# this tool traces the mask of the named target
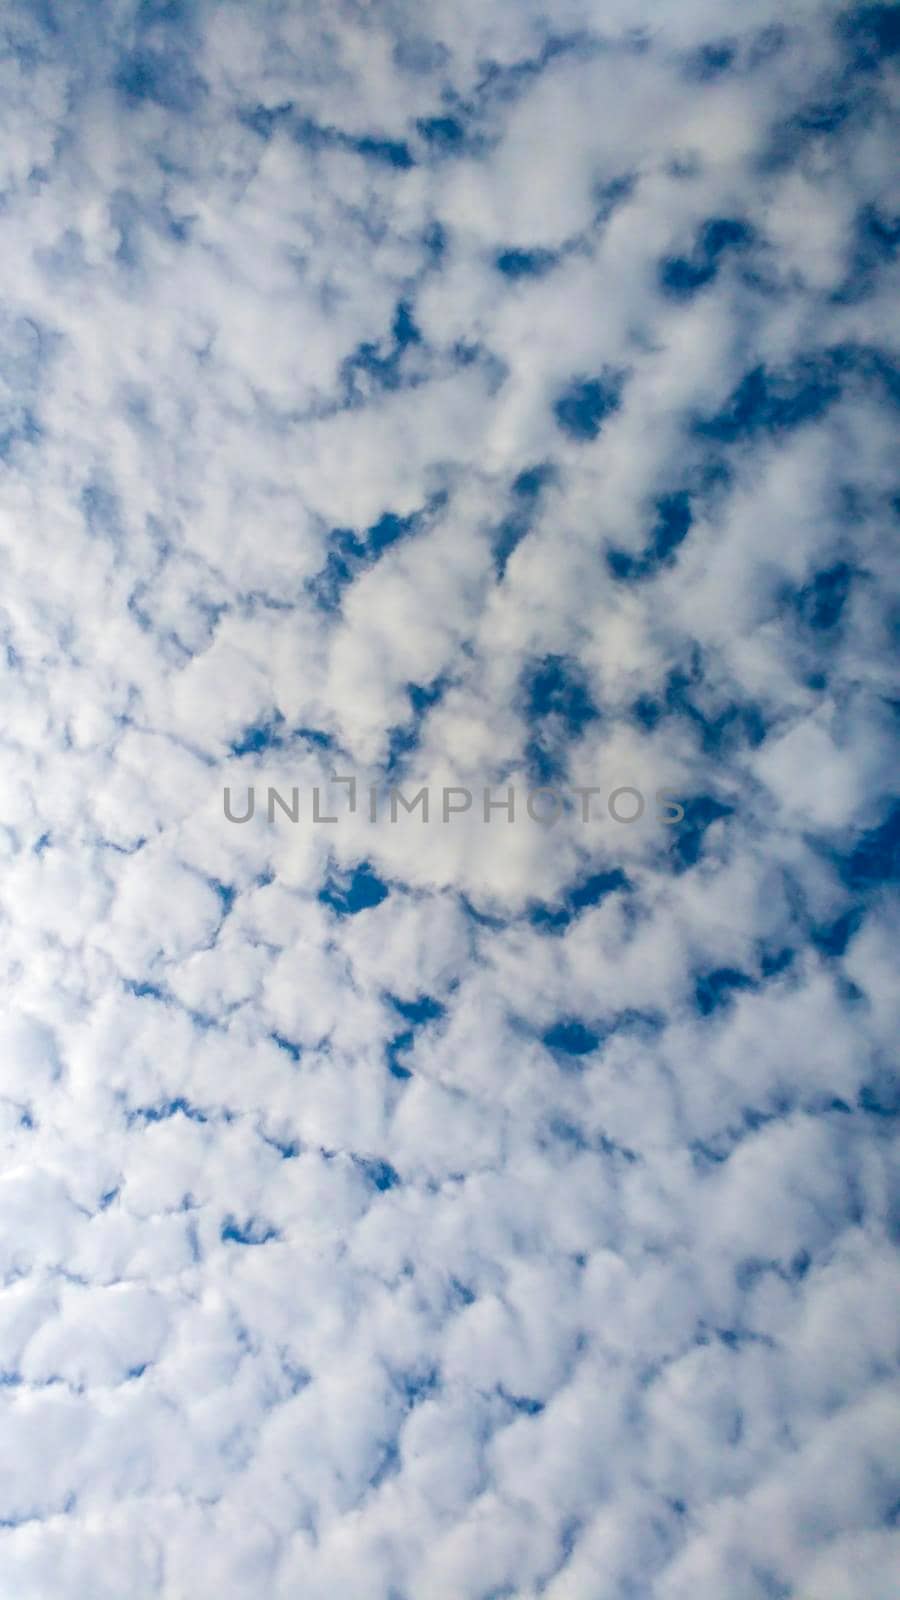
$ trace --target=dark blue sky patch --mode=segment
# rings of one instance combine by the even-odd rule
[[[302,1052],[301,1047],[279,1032],[272,1031],[269,1036],[278,1049],[285,1053],[295,1062],[299,1062]]]
[[[412,1071],[404,1063],[402,1059],[414,1045],[414,1033],[412,1029],[407,1029],[393,1035],[389,1040],[385,1048],[386,1062],[388,1070],[393,1077],[401,1081],[408,1080],[412,1075]]]
[[[416,1029],[444,1016],[446,1012],[445,1006],[433,997],[425,994],[420,995],[414,1000],[404,1000],[388,992],[386,998],[394,1009],[409,1026],[393,1035],[386,1046],[386,1058],[389,1072],[397,1079],[404,1080],[412,1076],[411,1070],[405,1065],[402,1059],[414,1045]]]
[[[227,884],[215,878],[211,878],[207,881],[219,899],[223,913],[226,917],[231,910],[237,897],[238,891],[235,886]]]
[[[743,377],[721,411],[709,417],[695,420],[694,431],[699,435],[727,443],[744,438],[750,439],[759,433],[789,431],[805,423],[818,420],[839,396],[841,389],[841,372],[845,365],[837,353],[827,353],[802,359],[791,372],[771,372],[760,364]]]
[[[165,1003],[169,1001],[170,997],[162,987],[152,983],[125,979],[123,984],[126,990],[138,998],[149,998]]]
[[[434,997],[426,994],[421,994],[414,1000],[405,1000],[388,993],[387,998],[395,1010],[408,1022],[415,1027],[437,1020],[446,1014],[446,1007]]]
[[[363,374],[368,384],[387,391],[396,390],[403,382],[402,359],[405,351],[411,347],[423,343],[409,303],[401,300],[396,307],[392,321],[389,340],[375,341],[363,341],[341,364],[341,377],[348,405],[357,404],[366,396],[359,380]]]
[[[852,891],[869,890],[900,880],[900,800],[894,800],[881,823],[864,833],[855,846],[844,854],[835,854],[835,865],[845,885]]]
[[[766,736],[768,725],[760,708],[752,704],[743,705],[736,703],[725,708],[716,715],[707,717],[694,708],[693,714],[696,725],[700,728],[701,747],[707,755],[724,755],[741,748],[759,748]]]
[[[264,1142],[272,1148],[277,1151],[282,1160],[290,1160],[295,1159],[300,1155],[301,1146],[298,1140],[280,1140],[273,1136],[264,1133],[260,1135]]]
[[[285,720],[282,714],[276,710],[271,716],[247,727],[229,746],[230,753],[237,758],[247,755],[260,755],[272,749],[281,749],[285,741],[281,731]]]
[[[656,506],[656,517],[650,545],[649,554],[653,562],[662,562],[684,541],[692,525],[691,498],[684,490],[660,496]]]
[[[614,548],[607,552],[607,564],[612,575],[619,581],[635,582],[652,576],[672,557],[689,533],[693,520],[690,494],[684,489],[659,496],[655,506],[655,519],[645,549],[639,556]]]
[[[852,378],[880,389],[892,404],[900,404],[900,371],[890,354],[873,346],[839,345],[801,357],[790,370],[772,371],[761,365],[746,373],[721,411],[709,417],[694,419],[694,434],[726,443],[752,438],[758,434],[786,432],[821,418],[840,395],[846,382]]]
[[[642,556],[635,556],[628,552],[613,547],[607,554],[607,565],[612,576],[616,579],[624,582],[633,581],[647,576],[649,570]]]
[[[418,747],[423,724],[433,706],[439,703],[446,691],[448,680],[443,676],[436,679],[429,685],[407,684],[406,689],[410,702],[411,716],[405,723],[397,725],[389,730],[388,754],[385,766],[385,777],[394,780],[399,778],[405,757]],[[406,798],[410,800],[414,797],[411,790]],[[422,816],[421,807],[416,814]]]
[[[247,1246],[259,1246],[280,1238],[279,1229],[256,1218],[250,1218],[240,1225],[233,1215],[229,1215],[223,1222],[220,1232],[221,1241]]]
[[[810,628],[817,631],[830,630],[838,624],[851,589],[854,571],[846,562],[841,561],[816,573],[810,582],[792,596],[794,606],[801,620]]]
[[[137,1107],[131,1109],[127,1115],[128,1122],[139,1121],[146,1123],[157,1123],[168,1120],[178,1115],[183,1115],[187,1120],[202,1124],[209,1122],[208,1114],[182,1097],[177,1097],[153,1106]]]
[[[554,654],[550,654],[531,663],[523,672],[523,684],[526,695],[526,717],[533,722],[551,716],[559,720],[568,736],[577,737],[599,714],[592,701],[581,670],[577,662],[570,658]]]
[[[647,731],[651,731],[655,728],[666,713],[665,700],[649,694],[643,694],[633,702],[630,713],[634,721]]]
[[[694,997],[697,1009],[702,1016],[706,1017],[726,1006],[735,992],[756,987],[749,975],[737,969],[729,967],[720,967],[698,977],[696,981]]]
[[[853,66],[857,71],[870,72],[877,70],[883,62],[900,52],[900,10],[893,4],[858,6],[837,18],[836,27],[849,48]]]
[[[709,82],[719,78],[731,68],[735,61],[736,43],[731,38],[708,42],[692,53],[687,62],[688,75],[696,81]]]
[[[165,52],[139,48],[123,59],[115,75],[115,87],[127,103],[136,106],[146,103],[156,104],[168,111],[185,115],[197,110],[207,92],[206,82],[193,67],[187,54],[170,46]]]
[[[354,1154],[350,1156],[355,1166],[362,1174],[368,1183],[380,1192],[386,1192],[400,1185],[401,1179],[395,1168],[383,1159],[364,1157]]]
[[[880,269],[895,259],[900,241],[900,217],[883,215],[874,205],[865,205],[856,218],[853,258],[845,280],[832,297],[839,303],[854,303],[863,299],[876,287]]]
[[[571,911],[560,905],[555,906],[544,902],[537,902],[529,909],[528,920],[533,927],[552,933],[561,933],[571,924],[573,918]]]
[[[551,787],[563,781],[566,776],[566,764],[564,742],[557,738],[546,735],[534,736],[527,741],[524,752],[526,771],[529,784],[536,787]],[[548,797],[546,804],[548,815],[552,803]]]
[[[433,1396],[440,1390],[441,1384],[439,1367],[424,1365],[418,1369],[409,1369],[391,1372],[392,1379],[401,1395],[406,1407],[410,1409],[424,1400]]]
[[[358,575],[375,561],[391,546],[418,533],[446,505],[447,495],[442,491],[434,495],[418,510],[403,517],[389,511],[385,512],[369,527],[360,533],[351,528],[333,528],[328,536],[329,550],[324,567],[306,586],[322,609],[329,612],[336,612],[340,607],[344,591]],[[415,341],[405,321],[398,329],[407,343]]]
[[[565,776],[567,748],[599,714],[592,701],[580,667],[574,660],[558,655],[549,655],[529,663],[522,675],[523,715],[530,730],[525,755],[529,779],[539,785],[551,785]]]
[[[671,670],[661,693],[641,695],[631,706],[631,715],[638,725],[651,732],[663,719],[675,716],[691,722],[704,754],[721,756],[743,748],[757,749],[765,738],[769,725],[762,708],[751,702],[732,702],[713,712],[702,708],[697,699],[704,677],[703,661],[699,650],[695,650],[688,668],[677,667]]]
[[[443,509],[447,502],[447,495],[442,491],[429,498],[425,505],[403,517],[391,512],[383,513],[376,522],[366,529],[363,536],[363,545],[366,556],[371,560],[377,557],[387,548],[401,540],[413,536]],[[413,342],[412,335],[407,332],[404,336],[407,343]]]
[[[636,171],[623,173],[610,181],[598,182],[593,188],[593,202],[592,227],[596,230],[602,229],[614,214],[635,192],[639,179],[639,175]]]
[[[402,350],[413,344],[422,344],[422,336],[415,322],[410,305],[407,301],[401,299],[396,306],[391,331],[394,342],[397,348]]]
[[[321,730],[304,726],[300,726],[293,730],[294,737],[323,750],[330,750],[334,748],[335,742],[333,736]]]
[[[312,118],[297,114],[292,104],[288,119],[292,139],[300,146],[313,152],[317,152],[329,148],[340,148],[345,145],[339,130],[315,122]]]
[[[297,115],[292,106],[288,118],[292,138],[296,143],[314,152],[329,149],[343,149],[375,163],[399,170],[407,170],[416,164],[406,141],[398,141],[372,134],[352,135],[339,128],[318,123],[308,116]]]
[[[406,688],[415,715],[421,716],[440,701],[446,689],[447,681],[444,677],[439,677],[428,684],[407,683]]]
[[[404,537],[417,525],[417,516],[402,517],[390,512],[383,514],[367,532],[365,542],[368,553],[379,554]]]
[[[801,161],[808,147],[829,138],[836,138],[851,120],[865,114],[858,90],[849,74],[843,72],[825,97],[813,98],[772,127],[767,146],[760,155],[759,166],[765,172],[782,171]]]
[[[883,1071],[861,1087],[858,1098],[858,1105],[861,1110],[871,1116],[883,1119],[896,1119],[900,1114],[900,1076],[895,1072]]]
[[[708,828],[716,821],[731,816],[734,808],[708,795],[699,795],[682,800],[685,814],[681,822],[670,830],[672,837],[670,845],[675,871],[685,870],[695,865],[702,854],[704,837]]]
[[[620,408],[623,375],[607,369],[598,377],[575,377],[553,406],[553,412],[559,427],[572,438],[581,442],[593,441],[600,433],[603,423]]]
[[[566,904],[576,912],[599,905],[610,894],[631,889],[630,881],[621,869],[616,868],[593,874],[577,882],[566,892]]]
[[[563,1018],[552,1025],[542,1034],[542,1041],[546,1048],[555,1054],[579,1057],[596,1050],[601,1041],[601,1035],[590,1028],[579,1019],[571,1018]]]
[[[798,1282],[803,1280],[807,1275],[812,1264],[812,1257],[806,1249],[799,1249],[788,1264],[787,1273],[791,1281]]]
[[[900,216],[889,217],[881,213],[875,206],[870,205],[863,208],[858,219],[859,236],[877,261],[891,262],[896,258],[900,244]]]
[[[765,26],[753,37],[747,58],[748,66],[755,68],[761,66],[770,61],[783,50],[789,36],[787,29],[782,24],[774,23]]]
[[[292,102],[287,102],[271,108],[260,105],[242,108],[237,112],[238,120],[265,141],[269,140],[276,126],[290,117],[294,110]]]
[[[851,113],[851,105],[847,100],[840,98],[829,99],[810,102],[800,110],[792,120],[793,127],[804,133],[821,134],[830,134],[839,130]]]
[[[180,29],[190,24],[196,10],[196,0],[141,0],[138,6],[136,20],[139,28],[151,27],[160,23],[168,25],[177,24]]]
[[[679,299],[689,298],[716,277],[721,259],[726,252],[746,249],[753,240],[753,230],[745,221],[732,218],[713,218],[706,221],[698,231],[690,256],[665,258],[659,268],[660,284],[666,294]]]
[[[541,1415],[545,1408],[545,1403],[535,1398],[523,1395],[515,1395],[499,1384],[497,1388],[497,1394],[502,1401],[520,1415],[531,1416]]]
[[[809,935],[811,943],[824,955],[835,958],[843,957],[848,945],[859,929],[865,916],[865,906],[855,904],[830,922],[812,927]]]
[[[512,492],[517,501],[523,504],[533,504],[545,489],[557,480],[557,471],[551,462],[542,462],[523,470],[518,474],[512,485]]]
[[[497,577],[502,578],[512,554],[531,529],[539,509],[542,496],[546,488],[556,481],[557,471],[550,462],[543,462],[523,470],[514,481],[511,487],[512,499],[509,511],[494,532],[492,540]]]
[[[458,893],[458,900],[467,918],[476,927],[483,927],[494,931],[502,929],[510,925],[510,920],[503,914],[493,911],[481,910],[465,893]]]
[[[760,972],[763,979],[769,979],[777,977],[790,969],[796,958],[796,951],[788,946],[776,946],[770,949],[764,949],[760,956]]]
[[[405,141],[398,141],[370,136],[355,138],[349,138],[345,141],[348,148],[369,160],[401,170],[407,170],[414,166],[415,162],[408,145]]]
[[[531,82],[556,61],[568,54],[581,59],[590,57],[597,49],[597,42],[591,35],[579,32],[566,35],[552,34],[546,38],[537,54],[512,62],[501,62],[490,58],[480,63],[481,75],[475,91],[479,99],[490,104],[506,104],[516,101],[528,88]]]
[[[545,276],[560,260],[558,253],[542,248],[526,249],[508,248],[498,252],[494,259],[494,264],[498,272],[509,279],[516,280],[523,278],[537,278]]]
[[[556,904],[536,903],[529,910],[528,919],[532,926],[552,932],[559,932],[568,927],[581,911],[601,904],[610,894],[630,891],[632,886],[624,872],[619,867],[591,874],[574,882],[564,893]]]
[[[465,130],[461,121],[453,116],[445,115],[418,119],[416,123],[417,131],[428,146],[437,154],[452,154],[459,153],[465,144]]]
[[[848,367],[855,368],[863,379],[880,389],[886,399],[896,406],[900,406],[900,368],[891,352],[876,347],[855,349],[851,347],[840,354],[845,357]]]
[[[682,299],[689,298],[715,277],[715,266],[705,262],[696,262],[682,258],[664,258],[659,271],[659,280],[662,288],[669,296]]]
[[[362,862],[354,868],[350,876],[339,883],[331,879],[319,893],[318,898],[320,902],[327,905],[339,915],[354,915],[379,905],[388,897],[390,891],[387,883],[380,879],[368,862]]]
[[[335,612],[339,610],[344,589],[350,585],[363,563],[364,547],[351,529],[334,529],[329,537],[333,547],[329,550],[323,569],[310,581],[308,588],[321,609],[327,612]]]

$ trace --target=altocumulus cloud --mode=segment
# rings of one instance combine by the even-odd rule
[[[3,650],[0,1106],[0,1590],[12,1600],[645,1600],[890,1600],[898,1567],[896,1077],[899,808],[895,795],[898,471],[897,10],[830,0],[559,0],[220,3],[216,0],[7,1],[0,19],[0,646]],[[560,818],[552,830],[459,813],[446,828],[346,811],[340,826],[229,826],[221,790],[327,790],[337,772],[365,785],[669,789],[685,808],[679,826]]]

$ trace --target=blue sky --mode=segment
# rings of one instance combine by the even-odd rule
[[[432,0],[223,3],[218,0],[7,1],[0,14],[0,642],[4,667],[0,770],[0,1593],[25,1600],[893,1600],[900,1561],[897,1373],[898,689],[898,11],[886,5],[722,0]],[[526,814],[528,786],[600,792],[589,822],[573,802],[550,828]],[[390,815],[387,790],[431,790],[432,815]],[[605,800],[618,787],[648,798],[638,822],[617,823]],[[443,787],[476,799],[442,823]],[[514,786],[516,820],[481,809]],[[301,813],[266,818],[270,785]],[[673,826],[652,799],[663,788],[684,808]]]

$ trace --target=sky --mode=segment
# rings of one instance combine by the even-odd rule
[[[0,1600],[896,1600],[900,1550],[897,1115],[900,629],[898,9],[830,0],[254,0],[1,0],[0,32]]]

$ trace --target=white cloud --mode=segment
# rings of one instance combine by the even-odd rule
[[[896,931],[885,818],[891,795],[896,492],[890,77],[853,66],[878,17],[811,0],[784,9],[672,2],[385,6],[123,4],[57,16],[15,2],[4,24],[4,251],[0,265],[0,645],[6,665],[0,743],[0,971],[9,1006],[0,1031],[0,1543],[15,1600],[94,1596],[578,1600],[762,1600],[771,1594],[887,1599],[895,1563],[895,1216],[890,1187]],[[597,816],[540,827],[523,810],[541,764],[556,789],[598,785]],[[432,818],[389,820],[391,783],[431,792]],[[482,791],[517,785],[518,820],[483,822]],[[605,807],[621,784],[646,796],[647,816],[625,827]],[[301,821],[266,817],[268,786],[300,793]],[[472,809],[441,822],[442,786],[469,787]],[[660,786],[689,807],[674,829],[654,815]],[[257,814],[240,827],[222,813],[226,783],[238,810],[253,785]],[[312,822],[313,787],[340,822]],[[356,811],[333,776],[356,775]]]

